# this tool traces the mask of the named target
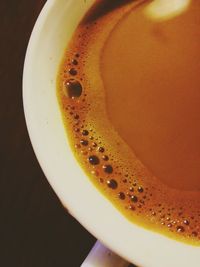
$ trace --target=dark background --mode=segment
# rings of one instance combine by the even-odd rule
[[[27,44],[34,24],[39,13],[46,1],[44,0],[0,0],[0,32],[1,36],[0,47],[0,82],[1,86],[0,91],[0,132],[1,136],[0,141],[0,252],[0,267],[79,267],[87,255],[96,240],[74,219],[65,211],[60,202],[48,183],[37,161],[32,149],[26,128],[23,111],[22,98],[22,78],[23,66]]]
[[[0,93],[1,97],[0,108],[1,135],[0,142],[0,154],[1,158],[0,179],[0,267],[78,267],[87,255],[95,240],[85,229],[66,212],[51,188],[41,170],[33,152],[26,129],[24,118],[22,102],[22,75],[24,58],[26,49],[31,32],[36,19],[46,0],[0,0],[0,31],[1,35],[0,48],[0,82],[1,86]]]

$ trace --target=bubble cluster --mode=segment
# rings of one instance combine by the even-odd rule
[[[115,147],[111,145],[112,133],[110,139],[104,137],[97,129],[95,123],[91,119],[90,109],[94,104],[93,115],[96,119],[95,110],[99,108],[90,96],[94,88],[90,87],[85,70],[90,63],[90,58],[89,53],[94,44],[90,37],[92,33],[96,40],[102,26],[102,21],[99,25],[97,20],[86,26],[82,25],[78,29],[66,54],[66,59],[61,69],[61,75],[58,91],[61,102],[67,130],[70,134],[70,140],[73,145],[77,158],[95,184],[117,207],[126,216],[137,223],[137,217],[140,224],[143,222],[144,226],[149,225],[149,228],[171,236],[172,233],[176,238],[180,236],[186,240],[190,239],[200,241],[199,217],[196,212],[200,209],[199,203],[196,209],[191,207],[184,198],[177,197],[176,193],[166,193],[166,188],[142,166],[138,160],[132,161],[127,158],[124,152],[120,150],[121,140],[116,140],[117,148],[120,152],[115,152]],[[171,198],[174,197],[175,201]]]

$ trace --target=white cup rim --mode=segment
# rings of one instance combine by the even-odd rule
[[[53,45],[48,47],[46,43],[52,36],[57,38],[60,46],[63,50],[59,36],[63,34],[55,32],[58,26],[55,21],[55,29],[53,22],[55,20],[57,11],[60,21],[64,16],[63,12],[74,10],[73,0],[48,0],[43,9],[36,23],[32,33],[27,51],[24,67],[23,84],[23,96],[24,110],[29,134],[35,153],[42,168],[49,182],[64,205],[77,220],[91,233],[112,250],[129,261],[144,267],[164,267],[191,266],[196,267],[200,265],[200,248],[178,242],[140,227],[131,223],[126,219],[96,190],[87,177],[74,158],[67,142],[63,124],[62,123],[58,105],[55,92],[48,93],[50,89],[55,89],[56,79],[55,69],[58,63],[58,54],[54,59],[53,49]],[[84,4],[77,0],[80,4],[79,16],[84,13],[93,2],[93,0],[89,0]],[[46,66],[46,70],[40,70],[39,66]],[[57,64],[51,70],[50,64]],[[66,19],[66,25],[70,23],[70,17],[68,22]],[[54,39],[55,47],[57,46]]]

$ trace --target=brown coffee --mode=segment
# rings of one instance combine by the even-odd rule
[[[200,106],[200,4],[197,0],[192,0],[186,8],[180,8],[180,12],[165,14],[157,16],[151,7],[152,1],[142,1],[120,0],[110,1],[102,0],[96,2],[80,23],[67,49],[59,72],[57,93],[65,125],[75,156],[91,180],[102,193],[132,222],[184,242],[199,245],[200,239]]]

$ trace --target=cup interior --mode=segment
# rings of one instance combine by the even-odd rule
[[[200,248],[178,242],[156,233],[142,228],[129,222],[93,185],[88,178],[75,159],[70,148],[65,131],[58,104],[56,94],[56,82],[59,65],[63,57],[67,44],[80,20],[88,9],[96,1],[92,0],[85,1],[81,0],[48,0],[36,23],[28,46],[24,68],[23,85],[23,96],[25,116],[29,133],[34,150],[40,164],[48,180],[63,204],[74,217],[89,231],[108,247],[129,261],[144,267],[160,267],[179,266],[186,267],[191,266],[196,267],[200,266]]]

